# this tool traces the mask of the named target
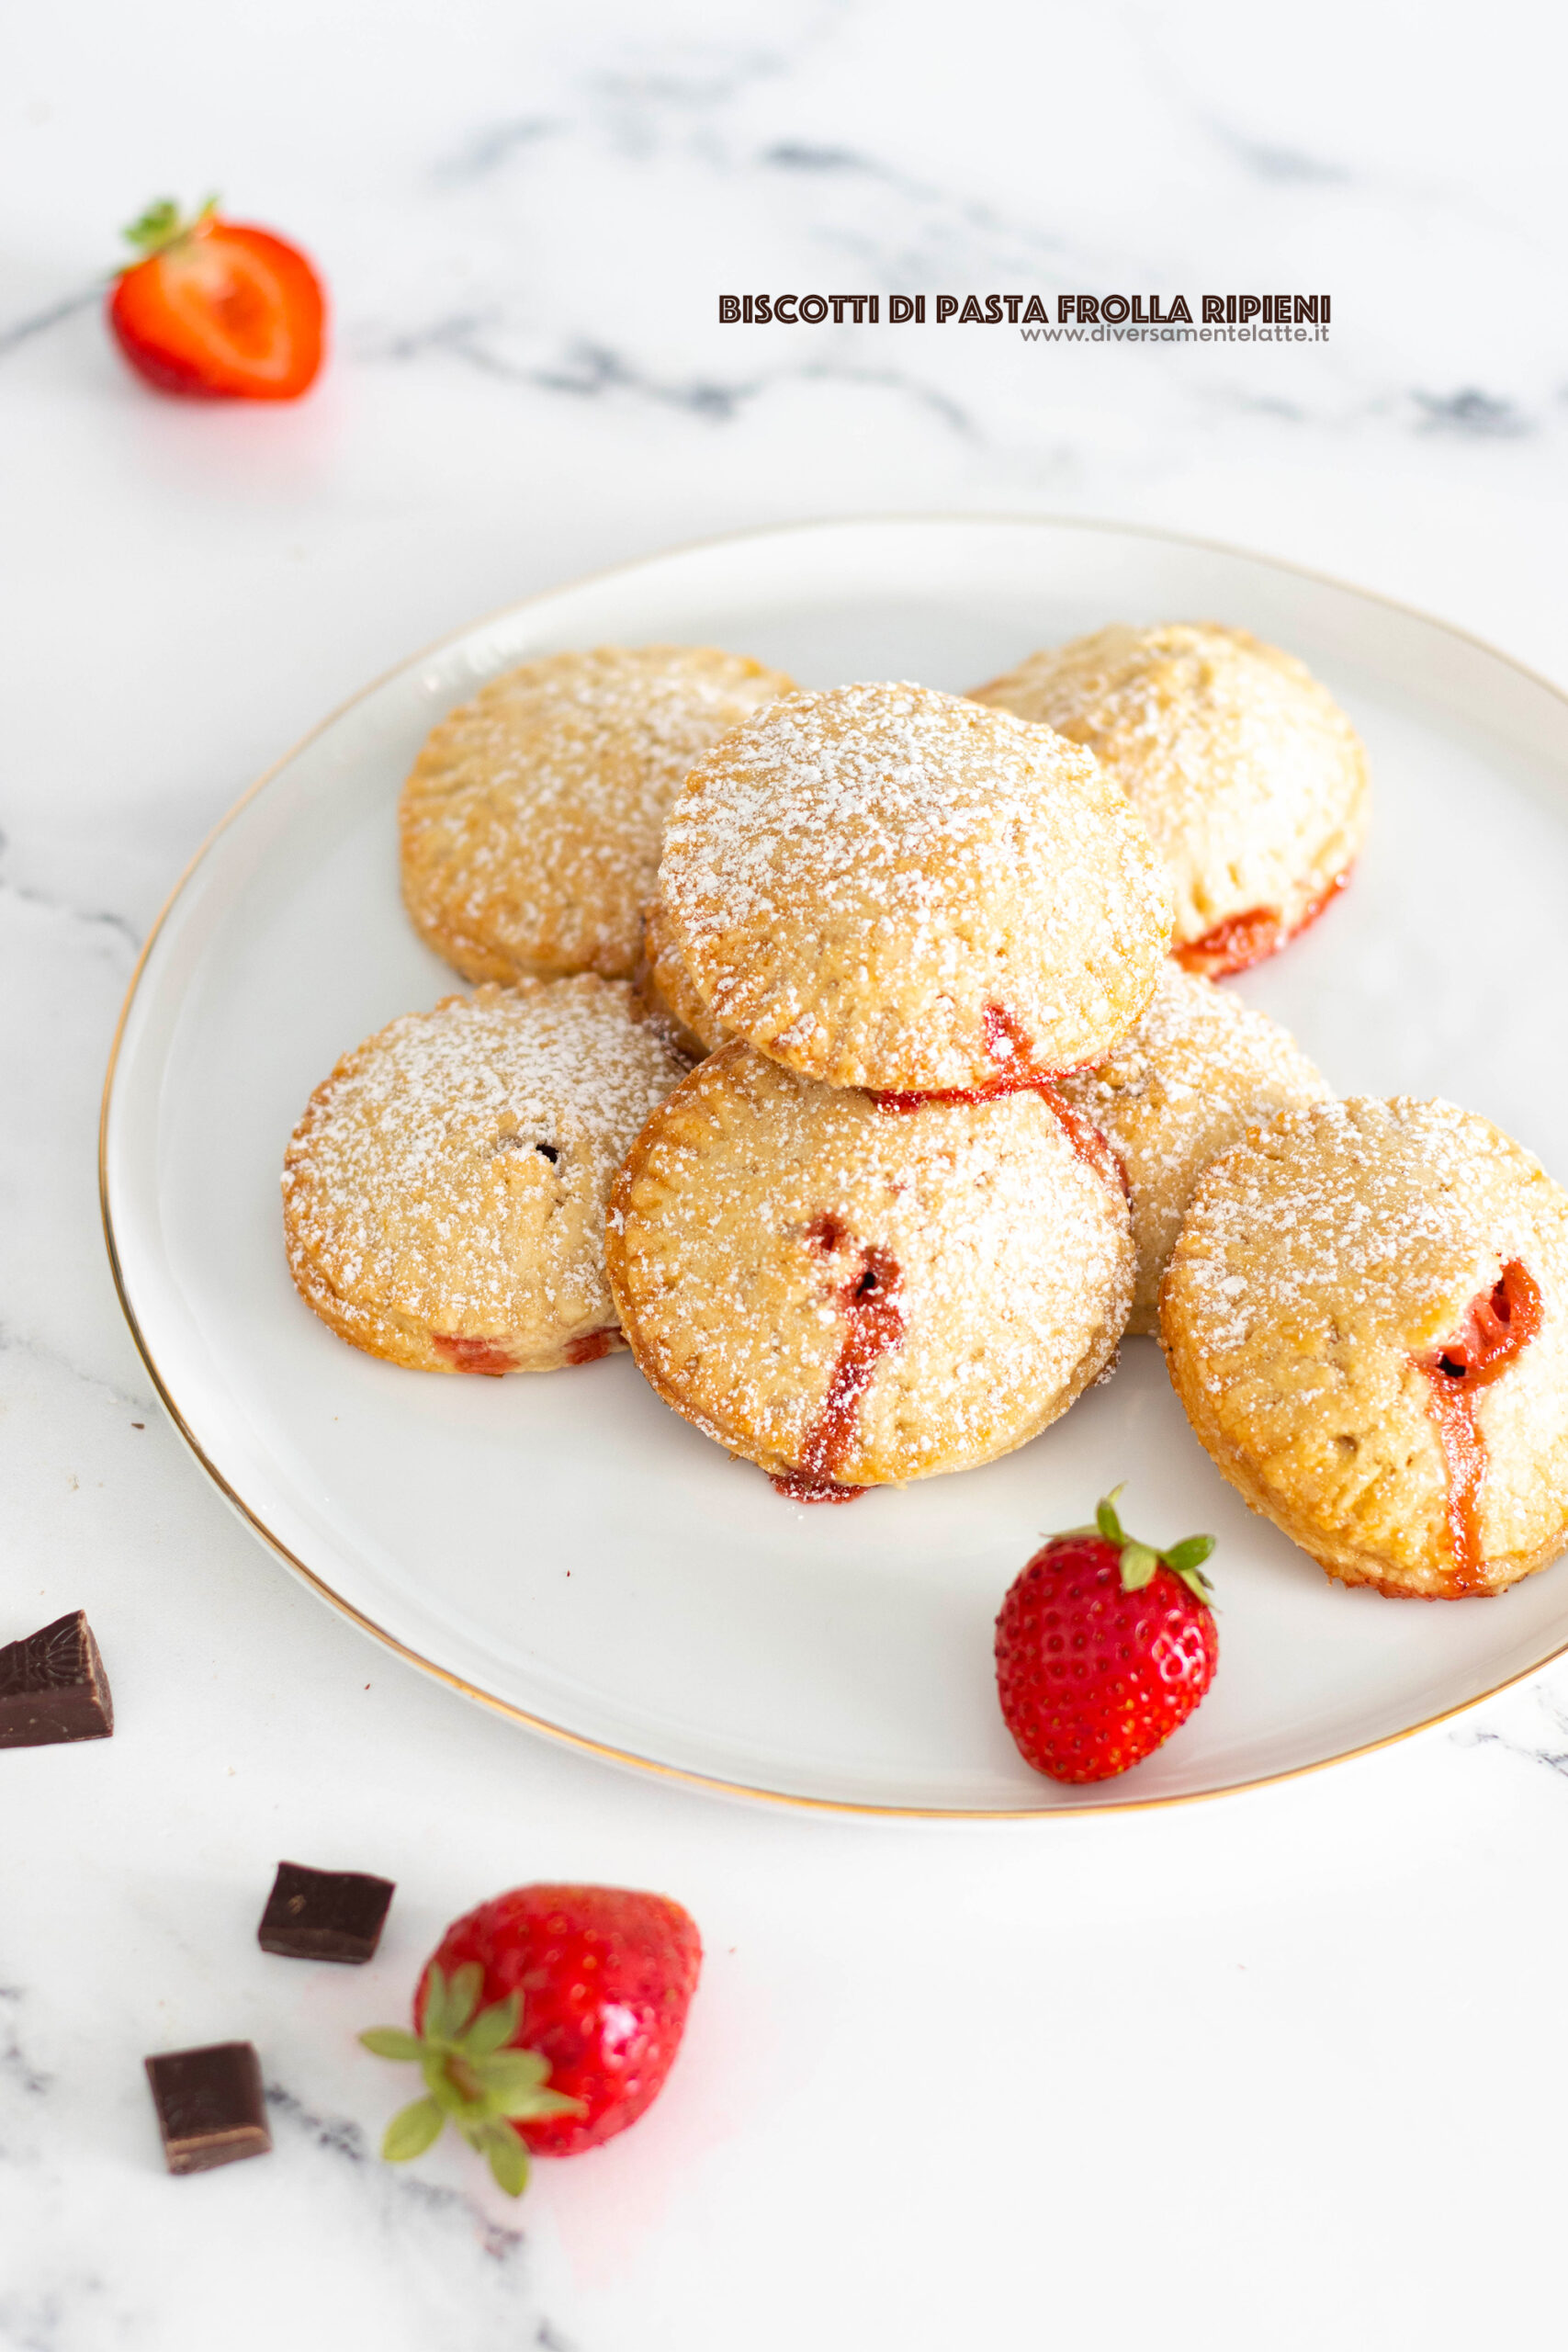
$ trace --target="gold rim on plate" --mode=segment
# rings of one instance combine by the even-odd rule
[[[186,887],[221,835],[253,800],[308,746],[392,680],[487,627],[558,597],[682,556],[829,529],[950,523],[1089,531],[1145,539],[1224,556],[1316,583],[1414,619],[1483,653],[1568,706],[1568,695],[1553,682],[1475,635],[1394,598],[1358,587],[1310,567],[1175,531],[1071,515],[967,514],[831,516],[713,536],[592,572],[506,605],[427,645],[383,673],[322,718],[256,778],[209,831],[175,881],[137,956],[115,1029],[103,1088],[97,1143],[100,1216],[115,1288],[130,1333],[165,1413],[216,1489],[273,1554],[321,1599],[394,1654],[480,1705],[580,1753],[690,1788],[801,1811],[868,1819],[964,1823],[1067,1821],[1186,1805],[1280,1785],[1382,1750],[1454,1719],[1545,1671],[1568,1652],[1568,1636],[1551,1652],[1488,1689],[1400,1729],[1314,1761],[1201,1790],[1037,1806],[941,1806],[881,1804],[792,1793],[696,1771],[591,1738],[499,1697],[413,1649],[339,1593],[272,1531],[206,1453],[160,1372],[127,1292],[108,1197],[107,1141],[112,1094],[124,1033],[152,950]]]

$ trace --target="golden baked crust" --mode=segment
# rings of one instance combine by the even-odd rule
[[[649,1004],[671,1023],[679,1045],[694,1059],[699,1059],[727,1042],[729,1035],[701,997],[672,935],[662,900],[656,896],[645,910],[644,960],[637,979]]]
[[[661,1024],[634,1019],[630,988],[588,976],[447,997],[428,1012],[402,1016],[344,1057],[312,1097],[287,1150],[283,1178],[285,1237],[290,1267],[303,1297],[339,1335],[371,1353],[418,1370],[499,1373],[580,1363],[620,1344],[604,1265],[604,1212],[616,1168],[645,1118],[686,1070]]]
[[[659,887],[673,946],[715,1020],[785,1065],[831,1084],[919,1092],[984,1084],[1010,1059],[1055,1069],[1098,1057],[1143,1010],[1169,939],[1168,885],[1131,808],[1089,756],[1058,738],[976,703],[908,684],[870,684],[785,697],[735,730],[694,766],[671,809]]]
[[[880,1486],[979,1465],[1026,1442],[1066,1409],[1112,1358],[1132,1288],[1131,1229],[1121,1190],[1089,1169],[1038,1095],[1025,1091],[976,1104],[931,1102],[900,1115],[868,1094],[811,1082],[736,1040],[702,1064],[653,1114],[631,1150],[614,1193],[606,1247],[612,1290],[638,1367],[670,1405],[723,1444],[776,1475],[808,1469],[856,1310],[852,1301],[868,1288],[897,1326],[881,1333],[827,1471],[842,1486]]]
[[[1207,1166],[1251,1126],[1285,1109],[1332,1097],[1332,1090],[1287,1030],[1233,993],[1168,961],[1144,1015],[1104,1060],[1090,1069],[1066,1074],[1058,1083],[1067,1102],[1103,1133],[1122,1161],[1129,1181],[1137,1270],[1128,1332],[1151,1334],[1158,1329],[1158,1287],[1194,1188]]]
[[[1175,946],[1208,971],[1232,968],[1276,947],[1304,923],[1346,876],[1363,842],[1369,810],[1362,747],[1343,711],[1301,662],[1241,630],[1213,624],[1171,624],[1145,628],[1113,626],[1030,658],[976,693],[976,700],[1043,724],[1092,749],[1132,801],[1169,867],[1176,892]],[[1242,954],[1201,953],[1200,944],[1244,917],[1263,913],[1275,919]]]
[[[403,895],[412,920],[428,943],[468,978],[500,980],[592,971],[610,978],[632,977],[640,956],[642,907],[654,889],[666,808],[692,762],[726,731],[793,685],[788,677],[747,658],[705,648],[655,646],[551,654],[495,680],[440,722],[427,740],[404,786],[400,809]]]
[[[1401,1099],[1324,1103],[1284,1114],[1218,1159],[1199,1184],[1161,1288],[1161,1329],[1173,1383],[1198,1435],[1227,1479],[1334,1577],[1393,1594],[1439,1598],[1501,1589],[1555,1557],[1568,1541],[1568,1200],[1531,1156],[1480,1117],[1444,1102]],[[1486,1465],[1473,1516],[1480,1560],[1464,1574],[1450,1507],[1450,1468],[1434,1408],[1437,1361],[1511,1265],[1521,1265],[1539,1292],[1540,1329],[1471,1401]]]

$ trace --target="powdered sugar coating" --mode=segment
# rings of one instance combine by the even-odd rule
[[[716,1021],[788,1066],[833,1084],[912,1091],[973,1086],[997,1074],[988,1008],[1002,1008],[1041,1067],[1061,1067],[1096,1057],[1124,1031],[1146,1001],[1169,937],[1168,886],[1141,825],[1089,755],[1044,731],[965,700],[908,684],[861,684],[781,699],[725,739],[692,769],[671,811],[659,885],[674,946]]]
[[[1489,1462],[1479,1510],[1488,1589],[1498,1589],[1555,1556],[1568,1536],[1568,1199],[1530,1155],[1483,1119],[1444,1102],[1353,1100],[1284,1114],[1218,1159],[1197,1189],[1161,1290],[1161,1326],[1173,1381],[1200,1437],[1232,1483],[1338,1577],[1439,1598],[1454,1589],[1446,1467],[1420,1362],[1461,1330],[1474,1301],[1489,1298],[1506,1263],[1520,1261],[1540,1290],[1540,1330],[1472,1404]]]
[[[731,727],[792,686],[790,679],[748,658],[705,648],[650,646],[547,655],[493,681],[434,728],[406,782],[400,808],[404,898],[413,922],[429,943],[469,978],[500,980],[592,970],[607,978],[630,978],[639,959],[641,907],[653,890],[668,804],[694,760]]]
[[[1129,1331],[1147,1334],[1158,1329],[1158,1286],[1197,1182],[1209,1164],[1253,1125],[1284,1109],[1331,1097],[1332,1090],[1287,1030],[1233,993],[1168,961],[1141,1019],[1101,1063],[1061,1079],[1061,1091],[1071,1105],[1100,1129],[1120,1157],[1129,1181],[1138,1266]]]
[[[448,997],[429,1012],[403,1015],[346,1056],[314,1094],[288,1149],[282,1183],[290,1268],[306,1300],[353,1343],[412,1367],[439,1370],[544,1369],[604,1349],[589,1345],[616,1322],[604,1268],[604,1212],[615,1174],[639,1126],[687,1070],[660,1023],[635,1019],[629,988],[588,976]]]
[[[650,1120],[631,1152],[612,1203],[607,1262],[624,1329],[641,1370],[669,1403],[718,1442],[774,1473],[795,1470],[828,1394],[846,1330],[841,1295],[870,1248],[897,1265],[903,1340],[881,1357],[857,1408],[852,1444],[835,1474],[847,1485],[895,1483],[983,1464],[1025,1442],[1058,1416],[1111,1360],[1130,1299],[1133,1257],[1125,1201],[1077,1156],[1053,1113],[1029,1091],[977,1104],[931,1104],[893,1115],[861,1091],[823,1087],[733,1041],[699,1067]]]
[[[1278,914],[1281,937],[1293,930],[1355,861],[1367,827],[1365,756],[1348,719],[1302,662],[1242,630],[1215,624],[1170,624],[1140,629],[1118,625],[1031,656],[1011,672],[976,691],[975,698],[1054,729],[1092,749],[1137,809],[1173,876],[1178,949],[1199,941],[1224,921],[1264,909]]]

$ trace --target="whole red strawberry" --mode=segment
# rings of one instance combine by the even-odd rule
[[[1055,1536],[1035,1555],[1009,1590],[997,1623],[995,1652],[1001,1711],[1020,1752],[1032,1768],[1063,1782],[1094,1782],[1127,1770],[1164,1743],[1198,1706],[1213,1680],[1219,1651],[1209,1585],[1201,1566],[1213,1550],[1213,1538],[1198,1535],[1162,1552],[1124,1535],[1115,1508],[1119,1488],[1098,1506],[1096,1526]]]
[[[542,2155],[571,2155],[597,2146],[637,2120],[660,2090],[680,2044],[703,1957],[696,1926],[679,1904],[660,1895],[612,1888],[543,1884],[518,1888],[479,1906],[450,1926],[423,1973],[413,2004],[417,2033],[378,2028],[359,2037],[377,2054],[420,2064],[429,2095],[392,2119],[382,2152],[392,2162],[416,2155],[434,2141],[448,2118],[485,2154],[501,2187],[518,2195],[528,2177],[525,2148]]]

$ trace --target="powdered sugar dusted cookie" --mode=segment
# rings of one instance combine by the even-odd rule
[[[1253,1125],[1287,1108],[1331,1098],[1331,1088],[1285,1029],[1228,991],[1167,961],[1149,1005],[1134,1028],[1098,1066],[1060,1079],[1061,1092],[1077,1113],[1102,1131],[1123,1165],[1130,1189],[1138,1269],[1128,1330],[1147,1334],[1158,1329],[1157,1289],[1195,1185],[1210,1163]]]
[[[694,1070],[642,1130],[615,1190],[606,1247],[611,1282],[624,1329],[641,1370],[667,1402],[718,1442],[784,1479],[802,1499],[841,1499],[845,1488],[895,1483],[981,1464],[1026,1442],[1063,1412],[1111,1359],[1130,1300],[1133,1257],[1127,1206],[1115,1177],[1091,1164],[1040,1095],[1025,1091],[976,1102],[923,1102],[897,1109],[857,1090],[829,1089],[733,1041]]]
[[[620,1343],[603,1261],[605,1204],[616,1170],[638,1127],[687,1069],[660,1024],[634,1018],[630,988],[589,978],[489,987],[395,1021],[346,1056],[313,1095],[288,1147],[283,1178],[286,1244],[296,1283],[310,1305],[339,1335],[372,1353],[416,1369],[496,1374],[584,1362]]]
[[[1141,824],[1091,757],[1045,730],[919,685],[868,684],[786,697],[732,732],[694,766],[671,808],[659,884],[671,944],[714,1021],[793,1069],[832,1084],[912,1091],[974,1087],[1010,1066],[1064,1067],[1100,1055],[1143,1010],[1169,939],[1168,885]]]
[[[550,654],[490,683],[433,729],[404,786],[400,807],[403,893],[411,917],[429,944],[471,980],[590,972],[629,978],[640,957],[642,907],[653,889],[668,803],[694,760],[728,729],[790,687],[792,681],[750,659],[711,649],[657,646]]]
[[[1363,751],[1347,717],[1301,662],[1241,630],[1214,625],[1172,624],[1145,628],[1111,627],[1030,658],[976,693],[977,700],[1039,722],[1092,749],[1134,805],[1172,873],[1176,896],[1175,951],[1189,968],[1213,976],[1242,967],[1274,951],[1320,912],[1348,876],[1366,831],[1368,793]]]
[[[1441,1102],[1349,1100],[1287,1113],[1222,1156],[1200,1183],[1161,1289],[1161,1326],[1173,1382],[1199,1436],[1230,1482],[1336,1577],[1393,1594],[1444,1598],[1497,1591],[1549,1562],[1568,1544],[1568,1200],[1531,1156],[1480,1117]]]

